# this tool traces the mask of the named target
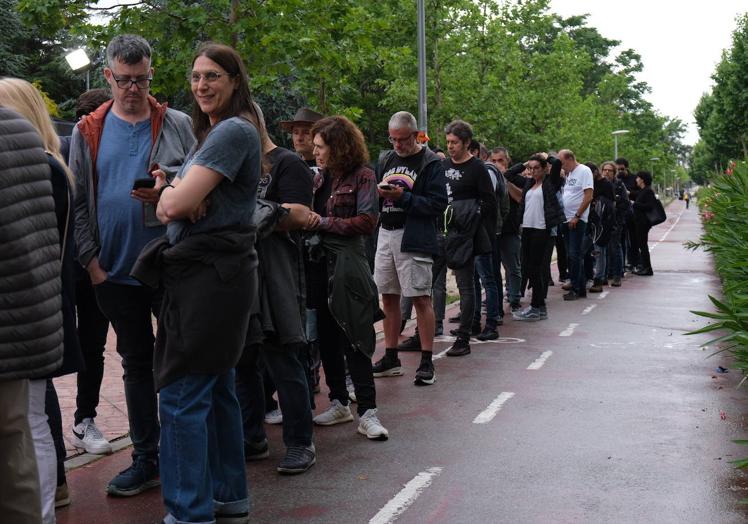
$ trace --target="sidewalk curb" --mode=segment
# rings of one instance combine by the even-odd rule
[[[132,445],[132,442],[128,434],[124,436],[111,441],[112,449],[112,454],[92,454],[87,452],[77,455],[65,460],[65,471],[67,472],[87,465],[114,454]]]

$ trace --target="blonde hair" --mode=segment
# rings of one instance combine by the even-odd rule
[[[68,178],[70,185],[74,187],[74,178],[64,159],[61,154],[60,140],[53,127],[51,119],[44,101],[37,88],[25,80],[5,77],[0,79],[0,105],[14,110],[30,122],[41,136],[44,148],[50,154],[61,164]]]

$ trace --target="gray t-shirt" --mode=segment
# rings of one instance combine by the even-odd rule
[[[199,165],[213,170],[226,177],[208,195],[208,204],[206,216],[194,224],[188,219],[175,220],[167,225],[167,237],[172,246],[187,236],[233,226],[249,226],[251,222],[256,203],[256,194],[261,171],[261,150],[259,136],[254,126],[244,118],[232,117],[219,123],[212,129],[199,149],[191,151],[177,176],[183,178],[192,165]]]

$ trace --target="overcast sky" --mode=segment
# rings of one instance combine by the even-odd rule
[[[693,117],[693,112],[702,94],[710,90],[712,83],[711,76],[723,50],[729,49],[737,15],[748,11],[748,0],[551,0],[551,10],[565,17],[589,13],[588,24],[596,28],[605,37],[622,41],[621,48],[632,48],[641,55],[644,69],[639,78],[647,82],[652,90],[647,99],[664,115],[679,118],[689,126],[684,142],[692,144],[698,140],[698,133]]]

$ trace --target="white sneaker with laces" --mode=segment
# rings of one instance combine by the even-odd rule
[[[73,427],[73,435],[72,442],[75,447],[83,449],[88,453],[95,454],[108,454],[112,453],[112,446],[103,435],[99,429],[95,424],[92,418],[84,418],[81,422]]]
[[[360,416],[359,425],[357,429],[358,433],[364,435],[369,439],[383,441],[388,439],[388,430],[382,425],[377,416],[377,409],[368,409],[364,414]]]
[[[282,424],[283,420],[283,416],[280,408],[277,408],[265,414],[264,423],[277,425],[278,424]]]
[[[314,423],[318,425],[327,426],[335,425],[341,423],[353,421],[353,416],[350,410],[350,407],[342,404],[339,400],[334,399],[327,410],[313,418]]]

